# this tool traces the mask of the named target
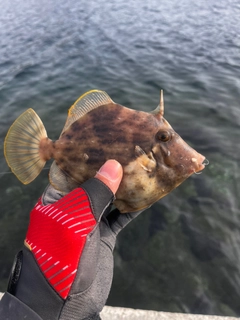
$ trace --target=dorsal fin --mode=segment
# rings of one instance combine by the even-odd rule
[[[71,107],[68,112],[68,116],[64,127],[62,133],[68,129],[74,122],[92,110],[102,105],[111,104],[109,103],[114,103],[113,101],[106,92],[99,90],[91,90],[82,95]]]
[[[159,118],[162,117],[163,117],[164,113],[164,103],[163,94],[163,90],[161,90],[160,93],[160,100],[159,104],[156,109],[151,112],[149,112]]]

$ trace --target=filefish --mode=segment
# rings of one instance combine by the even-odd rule
[[[49,181],[57,189],[65,194],[78,187],[85,181],[94,176],[101,166],[109,159],[116,159],[123,167],[123,178],[116,194],[115,205],[121,213],[133,212],[147,208],[173,190],[192,174],[204,169],[206,163],[204,157],[188,145],[173,129],[164,117],[164,109],[163,94],[161,90],[160,102],[157,108],[151,113],[133,110],[116,103],[110,98],[106,92],[98,90],[91,90],[82,95],[72,106],[69,110],[66,122],[59,139],[55,141],[49,139],[43,123],[33,109],[28,109],[16,119],[7,133],[4,144],[4,153],[7,162],[12,171],[23,184],[27,184],[33,181],[39,174],[48,160],[54,159],[49,172]]]

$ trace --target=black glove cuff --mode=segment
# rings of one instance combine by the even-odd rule
[[[0,302],[0,313],[1,319],[16,320],[16,319],[35,320],[44,320],[25,304],[18,299],[9,293],[7,291],[3,296]]]
[[[34,312],[39,315],[39,319],[49,319],[54,320],[59,319],[59,316],[64,303],[64,301],[53,289],[49,284],[42,273],[31,251],[30,252],[25,246],[22,251],[18,255],[15,263],[13,267],[12,275],[9,282],[8,291],[10,291],[7,296],[12,293],[18,301]],[[24,317],[16,317],[12,319],[24,319]]]
[[[22,249],[21,252],[20,250],[16,256],[15,256],[13,264],[9,278],[8,286],[7,290],[10,294],[15,295],[16,291],[16,289],[19,277],[20,277],[22,263],[23,255]]]
[[[124,228],[125,228],[127,224],[128,224],[140,214],[143,210],[137,211],[138,212],[126,213],[122,214],[118,209],[114,209],[116,210],[111,211],[107,218],[109,225],[109,226],[115,235],[116,237],[120,231]]]

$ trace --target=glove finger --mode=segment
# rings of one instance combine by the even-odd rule
[[[137,211],[138,212],[126,213],[122,214],[118,209],[113,209],[115,210],[111,211],[107,217],[107,219],[109,226],[113,232],[117,235],[123,228],[140,214],[143,210]]]
[[[103,182],[96,178],[92,178],[84,182],[81,186],[81,188],[84,189],[89,199],[92,211],[95,217],[96,221],[98,221],[99,222],[103,214],[111,205],[115,198],[114,194],[113,193]]]

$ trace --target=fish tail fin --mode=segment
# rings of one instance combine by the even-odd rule
[[[47,133],[41,120],[34,110],[30,108],[20,115],[15,121],[9,129],[4,142],[4,154],[7,162],[12,171],[23,184],[27,184],[31,182],[39,175],[45,164],[47,159],[43,157],[40,151],[40,141],[47,138]]]

